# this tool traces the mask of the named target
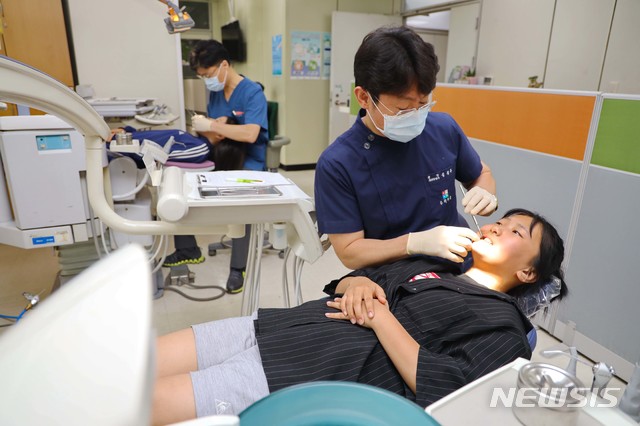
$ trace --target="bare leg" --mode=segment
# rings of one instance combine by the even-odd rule
[[[154,390],[152,412],[152,425],[164,425],[188,420],[195,419],[196,415],[195,402],[192,383],[190,375],[187,373],[177,375],[158,378],[155,385]]]
[[[189,372],[197,369],[197,361],[194,334],[190,327],[158,338],[156,349],[157,362],[156,381],[154,389],[152,412],[152,425],[162,425],[196,418],[195,404],[193,388]]]
[[[157,361],[156,376],[158,378],[186,373],[197,370],[197,360],[194,333],[190,327],[158,338],[156,350]]]

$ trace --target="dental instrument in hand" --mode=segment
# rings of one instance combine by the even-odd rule
[[[481,230],[478,222],[475,216],[470,214],[476,227],[477,228],[480,235],[482,235],[482,231]],[[466,191],[462,183],[459,183],[459,187],[462,193],[463,198],[466,194]]]

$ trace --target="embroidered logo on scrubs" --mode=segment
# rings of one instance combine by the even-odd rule
[[[426,273],[421,273],[416,275],[410,279],[409,278],[409,282],[412,282],[423,279],[440,279],[440,278],[436,273],[430,272],[424,272]]]
[[[231,410],[232,408],[231,403],[217,399],[215,399],[215,402],[216,414],[220,415],[223,414],[232,414]]]
[[[446,176],[448,176],[453,173],[453,168],[448,168],[450,169],[446,170],[440,172],[427,175],[427,181],[430,183],[437,181],[444,178]]]
[[[440,202],[441,206],[442,205],[449,202],[451,199],[452,198],[450,194],[449,193],[448,189],[444,189],[446,190],[442,191],[442,199]]]

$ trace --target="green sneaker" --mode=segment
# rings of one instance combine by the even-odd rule
[[[242,292],[243,291],[245,271],[233,268],[231,268],[229,276],[227,282],[226,287],[228,292],[233,294]]]
[[[164,267],[170,267],[182,265],[187,264],[199,264],[205,262],[205,257],[201,253],[200,249],[198,247],[198,251],[192,250],[185,251],[177,250],[172,254],[166,257],[164,263],[161,265]]]

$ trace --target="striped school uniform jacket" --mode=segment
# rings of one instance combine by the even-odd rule
[[[260,309],[255,324],[257,341],[270,391],[309,381],[326,380],[354,381],[376,386],[404,396],[422,406],[427,406],[468,383],[520,357],[530,359],[531,351],[525,334],[533,327],[521,312],[511,296],[484,288],[465,276],[442,272],[412,281],[409,280],[418,274],[443,268],[421,258],[412,258],[375,268],[356,271],[351,276],[367,276],[384,288],[391,311],[408,332],[420,345],[417,370],[417,387],[415,395],[404,382],[372,330],[343,321],[326,318],[324,314],[332,309],[326,306],[326,299],[312,301],[291,309]],[[324,288],[331,295],[340,280],[335,280]]]

